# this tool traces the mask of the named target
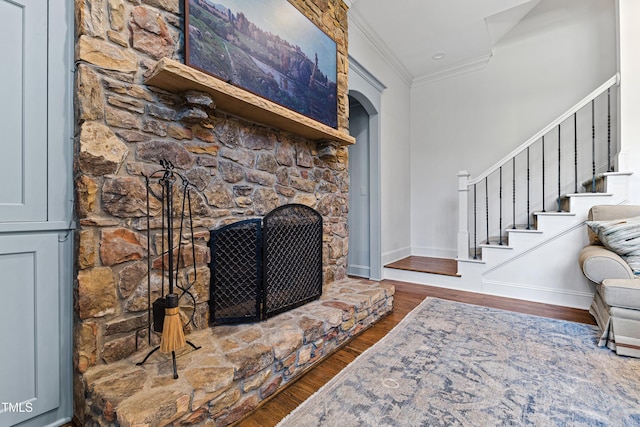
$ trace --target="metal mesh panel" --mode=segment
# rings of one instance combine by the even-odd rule
[[[279,207],[268,214],[263,221],[264,276],[265,304],[265,317],[273,315],[301,305],[319,297],[322,292],[322,218],[315,210],[303,205],[291,204]]]
[[[211,250],[211,270],[210,311],[210,323],[216,324],[249,322],[259,320],[260,316],[261,282],[261,222],[258,218],[232,224],[211,232],[210,246]]]

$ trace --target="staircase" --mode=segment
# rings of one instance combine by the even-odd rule
[[[612,140],[611,89],[619,83],[615,76],[593,92],[489,170],[471,181],[465,171],[458,173],[459,187],[458,275],[451,276],[385,267],[384,278],[584,309],[589,308],[595,288],[583,275],[578,265],[578,253],[588,243],[585,221],[591,206],[602,204],[623,204],[628,202],[630,173],[614,172],[616,144]],[[596,111],[607,111],[602,117],[596,117]]]

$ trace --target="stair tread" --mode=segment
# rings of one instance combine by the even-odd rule
[[[599,196],[605,196],[609,197],[614,195],[611,193],[600,193],[598,192],[594,193],[588,192],[586,193],[570,193],[565,195],[564,197],[580,197]]]
[[[485,264],[487,263],[480,258],[476,259],[471,258],[473,257],[472,256],[471,254],[469,259],[458,259],[458,262],[463,263]]]
[[[563,211],[557,212],[559,211],[542,211],[538,212],[534,212],[533,215],[540,216],[574,216],[577,214],[571,212]]]
[[[457,260],[453,259],[445,258],[415,256],[410,256],[383,266],[386,268],[434,274],[458,277],[461,277],[457,272]]]
[[[514,229],[512,228],[505,230],[508,232],[513,232],[528,233],[532,233],[539,234],[543,233],[543,231],[531,228],[530,229],[522,228],[516,228]]]
[[[613,172],[605,172],[596,174],[595,177],[596,180],[604,178],[608,176],[629,176],[633,174],[633,172],[617,172],[611,171]],[[591,185],[593,178],[589,178],[581,183],[581,185],[585,187]]]
[[[497,243],[487,244],[488,243],[483,243],[478,246],[482,248],[487,248],[506,249],[513,249],[513,247],[505,244],[501,245]]]
[[[602,173],[602,176],[629,176],[633,175],[633,172],[627,171],[628,172],[624,172],[618,171],[620,172],[606,172]]]

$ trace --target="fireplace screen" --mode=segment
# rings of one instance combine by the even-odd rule
[[[211,232],[211,280],[210,311],[212,324],[238,323],[260,320],[296,307],[318,298],[322,291],[322,217],[315,210],[303,205],[291,204],[279,207],[268,214],[262,221],[258,219],[239,222]]]
[[[272,211],[263,220],[264,246],[264,265],[265,313],[267,317],[296,307],[319,297],[322,290],[322,217],[314,210],[303,205],[286,205]]]
[[[211,319],[216,319],[216,323],[238,323],[258,320],[260,316],[261,286],[262,277],[261,266],[262,261],[261,244],[261,222],[258,218],[232,224],[211,232],[210,244],[212,256],[211,261],[211,268],[210,307]]]

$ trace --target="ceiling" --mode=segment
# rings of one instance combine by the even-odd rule
[[[484,66],[491,59],[493,46],[530,11],[542,0],[351,0],[345,2],[349,8],[350,22],[358,27],[381,51],[393,64],[410,84],[435,80],[458,72],[462,72]]]

